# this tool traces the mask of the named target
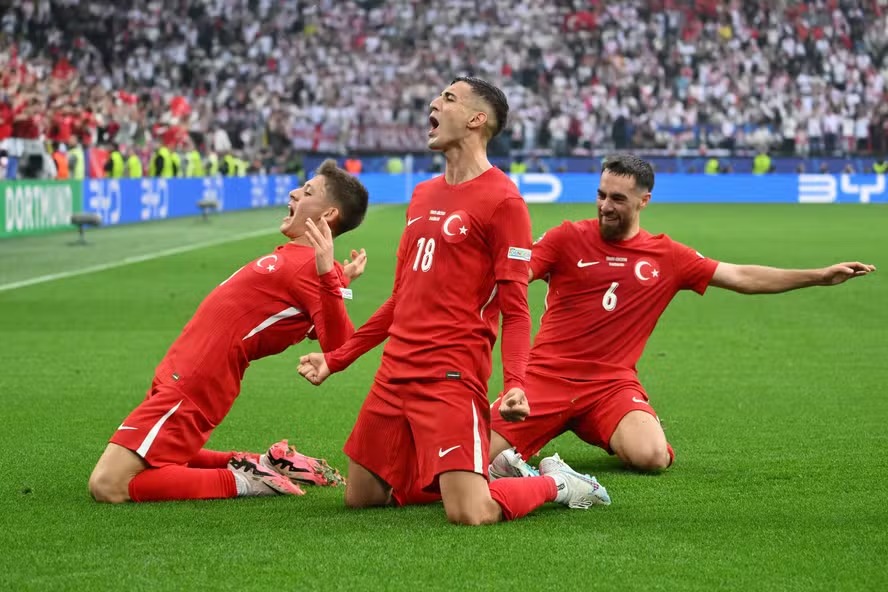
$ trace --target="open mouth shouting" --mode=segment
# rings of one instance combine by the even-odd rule
[[[294,205],[292,201],[291,200],[288,204],[288,215],[284,218],[283,219],[284,222],[287,222],[291,221],[295,213]]]

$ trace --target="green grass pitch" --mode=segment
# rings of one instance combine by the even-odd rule
[[[775,296],[743,296],[715,289],[703,296],[680,294],[663,317],[638,368],[677,454],[677,465],[659,477],[624,472],[615,460],[567,435],[548,445],[579,469],[596,474],[612,495],[613,506],[581,512],[550,504],[523,520],[482,529],[448,526],[440,506],[354,512],[343,508],[341,489],[309,490],[305,497],[112,506],[94,504],[87,494],[87,478],[112,431],[143,396],[155,366],[205,294],[240,266],[282,242],[274,231],[283,209],[223,214],[208,224],[189,219],[89,231],[90,247],[68,247],[74,233],[0,241],[0,590],[591,590],[883,590],[888,588],[888,396],[888,208],[876,206],[653,205],[643,214],[646,229],[671,235],[717,260],[794,267],[821,266],[844,260],[862,260],[883,267],[875,274],[835,288],[816,288]],[[283,437],[343,468],[342,447],[378,364],[378,349],[318,389],[299,379],[295,369],[298,356],[315,348],[309,343],[252,365],[233,411],[213,435],[210,447],[256,451]],[[349,307],[356,324],[365,321],[390,292],[396,246],[405,215],[402,207],[372,208],[364,226],[337,245],[341,259],[351,247],[367,247],[370,263]],[[11,283],[209,241],[214,245],[90,273],[4,291]],[[535,235],[561,222],[594,215],[594,205],[531,206]],[[535,325],[541,315],[544,284],[534,283],[530,295]],[[490,389],[495,393],[502,379],[498,360]]]

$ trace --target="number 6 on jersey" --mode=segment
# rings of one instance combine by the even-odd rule
[[[428,272],[432,265],[436,243],[434,238],[430,238],[420,237],[417,242],[417,254],[412,269],[416,271],[420,270],[424,272]]]
[[[612,282],[611,286],[605,293],[602,300],[602,305],[604,309],[609,312],[615,309],[617,305],[617,297],[615,292],[620,283],[617,282]]]

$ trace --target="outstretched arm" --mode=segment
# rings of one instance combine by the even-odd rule
[[[394,310],[394,298],[390,297],[341,347],[324,355],[331,372],[338,372],[346,368],[365,353],[387,339],[389,328],[393,322]]]
[[[875,266],[858,262],[846,262],[833,265],[825,268],[796,270],[753,265],[738,265],[723,262],[719,263],[711,280],[710,285],[744,294],[774,294],[811,286],[828,286],[840,284],[852,278],[863,276],[876,270]]]
[[[525,395],[525,373],[529,358],[531,323],[527,299],[527,287],[522,282],[508,281],[498,281],[497,285],[501,307],[502,321],[502,331],[501,348],[504,379],[504,396],[500,408],[501,416],[508,421],[523,421],[530,412]]]
[[[315,385],[321,384],[331,373],[342,371],[362,355],[385,340],[388,335],[388,330],[393,321],[394,303],[394,298],[390,297],[362,327],[356,332],[339,348],[326,354],[320,353],[312,353],[301,356],[298,373]]]

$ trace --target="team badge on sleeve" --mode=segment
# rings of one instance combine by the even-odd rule
[[[529,262],[531,259],[531,251],[530,249],[515,247],[509,247],[507,258],[512,259],[519,260]]]

